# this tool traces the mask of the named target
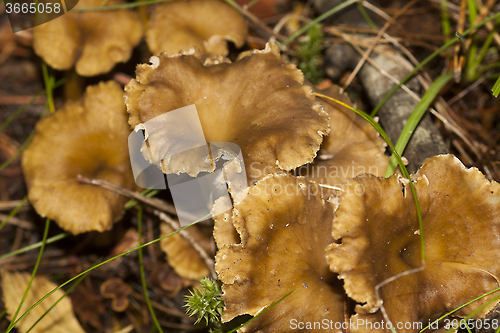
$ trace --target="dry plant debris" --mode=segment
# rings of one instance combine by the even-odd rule
[[[63,298],[54,308],[48,311],[52,305],[65,294],[62,290],[58,290],[41,303],[22,319],[19,322],[15,327],[22,333],[27,332],[36,321],[40,319],[47,310],[47,315],[29,332],[40,333],[52,332],[55,333],[85,333],[75,316],[72,309],[71,300],[67,297]],[[1,284],[3,296],[3,300],[6,308],[8,317],[12,318],[22,299],[31,277],[30,274],[18,272],[9,272],[5,270],[1,272]],[[17,318],[25,312],[34,304],[47,294],[57,287],[57,285],[49,281],[47,277],[37,276],[33,281],[30,290]]]

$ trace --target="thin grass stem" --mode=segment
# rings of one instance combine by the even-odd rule
[[[0,224],[0,230],[7,224],[10,219],[11,218],[17,214],[17,213],[22,207],[27,200],[28,198],[26,195],[21,201],[18,206],[17,206],[10,212],[5,220],[1,223]]]
[[[91,271],[116,259],[124,256],[145,247],[158,242],[166,238],[190,227],[206,219],[211,214],[209,214],[190,224],[180,228],[169,234],[158,238],[137,247],[128,251],[122,253],[113,257],[102,262],[97,264],[72,278],[68,280],[50,292],[40,299],[40,302],[44,300],[61,288],[75,280]],[[36,305],[33,305],[18,319],[14,323],[14,325],[18,323],[21,319],[34,309]],[[12,328],[5,332],[9,333]]]
[[[145,272],[143,262],[143,253],[142,248],[138,248],[138,256],[140,272],[142,287],[143,287],[144,297],[149,311],[152,317],[154,323],[156,327],[159,332],[164,333],[158,321],[150,300],[147,290],[147,286],[145,276]],[[142,207],[139,207],[137,216],[138,220],[138,239],[139,245],[141,245],[142,229]]]
[[[16,322],[16,319],[25,301],[30,289],[40,263],[41,259],[46,243],[48,233],[50,225],[50,219],[47,218],[46,220],[44,232],[42,240],[42,245],[40,249],[38,257],[36,262],[29,282],[22,299],[15,313],[12,318],[10,323],[7,329],[6,333],[10,332],[19,321],[25,315],[21,316]]]
[[[0,259],[4,259],[13,256],[24,253],[37,248],[41,247],[43,244],[43,242],[38,242],[34,244],[33,244],[9,253],[0,256]],[[71,234],[69,233],[62,233],[60,234],[47,239],[45,243],[46,244],[50,244],[62,239],[63,239]]]

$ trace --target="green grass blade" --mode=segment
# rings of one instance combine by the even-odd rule
[[[294,289],[293,289],[279,300],[273,303],[267,308],[254,317],[237,327],[226,333],[233,333],[235,332],[241,328],[255,320],[259,317],[264,314],[282,301],[286,298],[293,292],[296,290]]]
[[[454,73],[450,72],[442,75],[434,81],[415,108],[405,124],[396,144],[395,149],[400,156],[402,155],[413,133],[432,102],[441,90],[453,77]],[[397,163],[396,157],[393,153],[386,171],[385,177],[388,177],[394,173]]]
[[[0,224],[0,230],[7,224],[10,219],[11,218],[17,214],[17,213],[22,207],[27,200],[28,199],[26,195],[21,201],[19,205],[14,208],[8,215],[6,219],[1,223]]]
[[[441,11],[441,19],[442,31],[443,35],[447,38],[445,39],[448,40],[451,33],[451,27],[450,18],[448,14],[446,12],[447,6],[446,4],[447,0],[445,0],[440,3]]]
[[[492,89],[492,92],[495,97],[499,97],[498,96],[500,93],[500,75],[497,79],[497,80]]]
[[[37,242],[37,243],[30,245],[12,252],[0,256],[0,259],[4,259],[15,255],[21,254],[40,247],[45,243],[42,242]],[[70,235],[70,233],[61,233],[61,234],[51,237],[46,240],[45,244],[49,244],[53,243]]]
[[[159,332],[164,333],[158,321],[151,303],[147,290],[147,286],[145,276],[143,261],[143,255],[142,248],[138,248],[138,256],[140,272],[142,286],[146,303],[154,323],[156,327]],[[142,229],[142,209],[140,206],[138,209],[138,239],[139,245],[141,245]]]
[[[373,29],[377,29],[377,27],[372,20],[366,11],[361,3],[357,2],[356,5],[358,10],[363,17],[363,18],[369,26]]]
[[[246,9],[248,9],[255,5],[262,0],[252,0],[251,2],[246,5],[245,4]]]
[[[22,299],[14,315],[13,316],[11,321],[6,332],[10,332],[14,327],[17,323],[24,315],[16,321],[16,319],[22,307],[27,296],[36,273],[41,260],[42,255],[45,247],[48,233],[50,224],[50,219],[46,219],[46,223],[42,240],[42,245],[40,249],[38,257],[36,262],[29,282]]]
[[[45,87],[45,90],[47,94],[47,102],[49,107],[50,113],[54,113],[55,109],[53,97],[53,89],[54,81],[55,83],[54,77],[49,75],[48,72],[47,66],[45,62],[43,62],[42,65],[42,70]]]
[[[335,13],[355,3],[359,2],[359,0],[347,0],[329,10],[312,21],[296,32],[280,44],[280,48],[285,46],[302,34],[306,32],[316,25]]]
[[[40,299],[40,302],[51,296],[52,294],[66,285],[77,279],[91,271],[116,259],[124,256],[145,247],[158,242],[177,233],[190,227],[206,219],[211,214],[209,214],[190,224],[180,228],[177,230],[169,234],[156,239],[130,250],[122,253],[104,261],[95,265],[92,267],[84,271],[72,278],[68,280],[50,292]],[[32,305],[19,319],[17,319],[14,325],[18,323],[23,317],[34,309],[36,305]],[[9,333],[12,328],[11,328],[4,333]]]
[[[459,40],[457,36],[446,43],[433,53],[425,59],[417,66],[406,76],[401,80],[399,84],[392,88],[373,110],[370,115],[373,117],[376,115],[379,110],[401,85],[405,83],[417,72],[430,61],[438,55],[444,50],[453,45]],[[476,25],[466,30],[462,35],[464,37],[468,35],[472,32],[486,24],[486,23],[496,19],[500,18],[500,11],[487,18],[482,21]]]
[[[98,11],[102,11],[113,10],[122,9],[133,8],[148,5],[165,2],[172,1],[170,0],[152,0],[150,1],[144,1],[128,3],[121,4],[109,6],[82,8],[74,8],[70,11],[73,12],[77,12]]]

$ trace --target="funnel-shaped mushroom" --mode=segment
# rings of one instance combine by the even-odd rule
[[[245,20],[237,11],[221,1],[205,0],[197,0],[195,1],[174,1],[161,4],[155,10],[150,19],[146,33],[146,41],[151,52],[156,55],[166,51],[167,56],[183,51],[187,52],[192,49],[196,49],[207,55],[228,55],[227,41],[232,41],[239,49],[243,44],[247,34],[247,28]]]
[[[123,214],[126,198],[104,189],[91,185],[78,183],[76,179],[78,175],[106,180],[122,187],[130,189],[136,189],[131,169],[127,143],[129,131],[122,90],[117,83],[111,81],[88,87],[83,98],[77,101],[69,101],[54,114],[38,122],[33,140],[23,154],[22,165],[28,189],[29,200],[40,215],[55,220],[60,227],[75,234],[94,230],[101,232],[112,228],[113,222],[118,221]]]
[[[320,99],[321,104],[330,117],[330,133],[325,139],[319,152],[314,162],[299,168],[298,173],[321,184],[326,184],[332,186],[341,186],[349,179],[366,173],[378,176],[383,176],[390,160],[384,153],[386,144],[377,131],[365,120],[354,112],[334,102],[324,99]],[[341,94],[338,86],[333,86],[319,93],[335,98],[348,105],[353,105],[347,94]]]
[[[69,12],[53,20],[33,28],[33,46],[35,53],[41,57],[48,65],[58,70],[66,70],[72,68],[75,64],[75,69],[78,74],[84,76],[93,76],[109,72],[118,63],[127,61],[130,57],[133,49],[141,40],[143,33],[143,28],[139,15],[131,10],[122,9],[120,10],[77,12]],[[79,0],[76,9],[94,7],[99,7],[103,4],[101,0]],[[120,0],[110,0],[106,2],[106,6],[122,4]]]
[[[125,87],[127,108],[130,115],[129,123],[134,127],[171,111],[195,104],[206,142],[228,142],[240,146],[248,179],[260,179],[267,174],[292,169],[311,161],[319,148],[323,135],[328,133],[328,116],[314,98],[309,87],[303,85],[303,74],[292,64],[287,63],[280,57],[278,45],[269,42],[265,50],[244,52],[235,63],[219,58],[200,59],[197,55],[180,55],[169,57],[163,54],[152,59],[153,65],[139,65],[137,69],[137,80],[133,80]],[[182,153],[182,170],[168,164],[172,156],[168,152],[183,144],[182,139],[171,133],[189,133],[180,126],[175,128],[160,127],[154,135],[165,137],[165,147],[151,147],[152,153],[167,152],[156,157],[155,161],[162,160],[159,165],[165,173],[187,173],[195,177],[200,171],[211,171],[205,165],[211,158],[195,150]],[[212,150],[212,166],[222,154]]]
[[[379,290],[381,300],[389,318],[398,332],[417,332],[423,328],[411,323],[422,323],[424,327],[432,320],[500,286],[500,184],[490,183],[476,168],[466,169],[454,155],[442,155],[428,159],[413,178],[422,211],[425,242],[426,266],[423,270],[402,276],[382,286]],[[335,239],[342,239],[340,244],[334,243],[327,248],[328,260],[333,271],[338,272],[343,280],[348,295],[358,302],[367,304],[357,307],[357,314],[353,320],[363,320],[364,324],[352,329],[357,332],[376,331],[389,331],[387,326],[375,328],[368,323],[380,323],[383,319],[375,290],[376,286],[396,275],[421,266],[421,247],[417,214],[410,186],[395,176],[388,179],[380,179],[373,176],[355,178],[341,197],[334,221],[332,234]],[[488,296],[454,312],[454,316],[464,317],[487,302],[493,296]],[[474,317],[479,318],[495,306],[493,302]]]
[[[287,175],[272,175],[261,180],[255,185],[249,188],[249,193],[241,203],[235,205],[232,220],[224,219],[223,215],[216,217],[216,224],[232,222],[240,236],[242,242],[235,244],[221,242],[232,237],[215,235],[219,251],[216,256],[216,270],[221,281],[225,308],[222,319],[226,321],[243,314],[256,315],[294,289],[294,292],[277,305],[242,329],[242,331],[251,331],[268,332],[293,330],[294,324],[304,332],[318,330],[317,326],[306,328],[304,322],[320,322],[329,328],[324,331],[339,332],[343,321],[344,293],[338,279],[329,269],[325,255],[325,246],[332,242],[331,233],[333,214],[333,205],[321,197],[319,187],[303,178],[297,178]],[[217,234],[220,229],[214,229]]]

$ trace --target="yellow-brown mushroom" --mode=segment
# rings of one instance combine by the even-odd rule
[[[204,58],[194,55],[161,56],[152,58],[152,65],[139,65],[137,69],[137,79],[133,79],[125,88],[127,109],[130,114],[129,122],[133,128],[139,125],[148,127],[147,122],[174,110],[194,104],[207,142],[227,142],[237,144],[241,149],[248,180],[262,179],[266,174],[290,170],[311,161],[319,148],[323,135],[328,133],[328,116],[315,100],[310,87],[303,85],[303,74],[294,65],[286,63],[280,55],[278,45],[269,42],[265,50],[244,52],[234,64],[223,58]],[[174,162],[170,150],[186,144],[186,137],[181,137],[182,133],[191,133],[188,128],[171,124],[160,126],[151,135],[163,138],[163,147],[154,147],[150,144],[154,162],[166,173],[187,173],[195,177],[201,171],[213,171],[215,163],[222,156],[212,149],[211,154],[193,150],[178,154],[183,157]]]
[[[133,49],[141,40],[143,33],[142,23],[138,14],[129,9],[102,11],[71,12],[33,28],[33,46],[35,53],[41,57],[48,65],[57,70],[67,70],[74,66],[77,73],[83,76],[93,76],[108,73],[118,62],[126,62],[130,57]],[[79,0],[76,9],[102,6],[102,0]],[[106,2],[106,6],[117,5],[123,3],[119,0],[110,0]]]
[[[419,226],[414,201],[409,184],[396,175],[384,180],[370,176],[356,178],[344,190],[333,224],[332,238],[342,241],[330,245],[327,250],[328,259],[332,271],[339,273],[348,295],[363,305],[356,308],[357,314],[351,320],[362,324],[351,328],[356,332],[389,332],[387,321],[380,309],[382,305],[397,332],[417,332],[438,317],[453,310],[478,297],[499,287],[500,272],[500,185],[495,182],[490,182],[475,168],[467,169],[454,155],[440,155],[427,160],[413,178],[421,207],[425,240],[426,265],[421,271],[421,246]],[[480,310],[497,293],[481,299],[454,312],[453,316],[464,317],[479,309],[474,318],[480,318],[495,305],[497,301]],[[376,288],[380,295],[377,299]]]
[[[136,189],[132,173],[128,151],[128,138],[129,130],[123,97],[123,91],[117,83],[112,81],[88,87],[84,96],[79,101],[67,101],[62,108],[37,123],[35,136],[23,154],[22,165],[28,189],[28,197],[35,210],[42,216],[55,220],[60,227],[75,234],[91,231],[103,231],[111,229],[113,223],[121,219],[127,199],[108,190],[91,185],[78,183],[76,176],[80,175],[90,178],[103,179],[125,188]]]
[[[156,8],[150,19],[146,33],[146,41],[151,52],[156,55],[164,52],[169,55],[185,52],[196,49],[205,54],[214,56],[219,55],[225,56],[228,52],[227,41],[233,42],[238,48],[243,45],[247,34],[247,27],[244,17],[224,2],[216,0],[192,0],[190,1],[174,1],[163,3]]]
[[[320,102],[330,117],[330,134],[325,137],[320,150],[313,163],[298,168],[297,173],[319,183],[335,187],[340,187],[350,179],[366,173],[378,176],[383,176],[390,160],[384,153],[386,144],[379,134],[368,122],[351,110],[332,101],[321,98]],[[319,93],[332,97],[348,105],[353,105],[348,96],[340,93],[340,87],[336,86],[331,87]]]
[[[221,281],[225,308],[222,318],[224,322],[243,314],[256,315],[293,290],[290,295],[267,312],[243,328],[242,331],[254,332],[293,331],[295,327],[304,332],[311,332],[323,329],[328,332],[342,332],[344,305],[344,293],[337,276],[330,271],[326,260],[325,247],[334,240],[331,236],[333,213],[333,205],[322,198],[320,188],[315,184],[303,178],[298,178],[288,175],[269,175],[249,188],[249,192],[243,201],[235,205],[231,220],[225,219],[223,215],[216,217],[215,225],[232,223],[237,231],[241,240],[236,243],[223,243],[232,238],[225,236],[221,237],[215,236],[219,250],[216,256],[216,270]],[[320,322],[322,326],[308,327],[306,323]],[[216,234],[221,230],[216,228]]]

